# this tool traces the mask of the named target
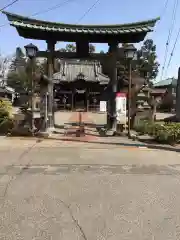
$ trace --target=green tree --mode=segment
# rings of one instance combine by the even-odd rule
[[[58,51],[65,52],[76,52],[76,46],[73,44],[67,44],[65,48],[62,48]],[[95,46],[93,44],[89,44],[89,51],[90,53],[94,53],[95,51]]]
[[[7,84],[8,86],[13,88],[16,92],[20,93],[22,92],[26,92],[28,93],[31,89],[31,77],[32,67],[30,61],[25,56],[22,49],[18,47],[17,49],[16,47],[16,51],[12,60],[12,61],[7,78]],[[37,58],[36,61],[34,65],[34,70],[37,74],[41,72],[42,73],[47,74],[47,60],[41,61],[40,62]]]
[[[137,63],[140,74],[141,75],[144,77],[145,77],[145,83],[151,90],[153,83],[152,85],[153,82],[156,78],[159,72],[159,67],[160,65],[158,61],[157,60],[156,46],[153,41],[152,39],[147,39],[143,44],[143,45],[140,50],[137,51]],[[151,110],[150,119],[152,121],[154,121],[156,113],[157,108],[161,105],[163,100],[158,98],[156,98],[150,94],[149,93],[149,98],[148,96],[147,101],[150,107],[151,107],[150,112]],[[137,94],[139,93],[138,91]]]
[[[64,48],[62,48],[58,51],[65,52],[75,52],[76,50],[76,46],[73,44],[66,44],[66,47]]]
[[[159,64],[157,60],[156,47],[152,39],[147,39],[143,44],[143,45],[137,52],[137,59],[132,61],[132,91],[131,100],[132,98],[131,105],[131,126],[135,125],[134,124],[135,117],[137,112],[137,106],[138,96],[140,92],[144,90],[145,86],[149,88],[149,91],[151,91],[152,84],[151,80],[152,82],[156,77],[158,73],[159,69]],[[123,58],[120,58],[119,61],[117,72],[119,81],[118,82],[118,89],[121,90],[125,87],[127,87],[129,83],[128,69],[128,65],[126,60],[123,55]],[[149,94],[146,100],[151,108],[152,118],[150,119],[154,119],[155,112],[157,107],[160,103],[159,99],[158,101]],[[124,48],[128,46],[128,44],[122,44],[122,46],[119,52],[124,52]]]
[[[28,92],[30,88],[30,82],[28,78],[28,76],[25,70],[20,70],[22,71],[14,72],[10,72],[8,75],[7,81],[7,85],[13,88],[14,90],[15,88],[15,91],[19,93],[24,92]]]
[[[21,48],[19,46],[18,48],[17,46],[16,51],[12,59],[12,62],[10,67],[10,71],[14,72],[17,71],[22,70],[26,65],[26,58]]]
[[[18,68],[16,71],[10,71],[7,78],[7,84],[8,86],[14,88],[16,92],[21,93],[28,93],[31,89],[31,85],[32,81],[31,76],[32,67],[29,60],[28,60],[23,67]],[[38,73],[42,73],[45,71],[44,68],[44,64],[35,63],[34,66],[34,71],[38,76]]]
[[[159,71],[159,67],[160,65],[158,61],[157,60],[156,46],[153,41],[152,39],[147,39],[143,44],[143,46],[137,52],[137,66],[140,72],[147,72],[148,74],[147,78],[149,79],[147,80],[153,81],[157,76]]]

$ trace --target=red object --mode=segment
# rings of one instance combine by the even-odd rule
[[[118,92],[117,94],[116,92],[116,97],[126,97],[127,94],[122,92]]]

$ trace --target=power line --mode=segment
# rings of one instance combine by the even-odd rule
[[[162,10],[162,11],[159,16],[160,16],[160,20],[157,22],[155,31],[152,32],[153,34],[157,32],[157,27],[160,23],[162,20],[164,16],[168,6],[169,0],[166,0],[165,4]]]
[[[166,0],[164,7],[162,10],[161,15],[160,13],[160,17],[161,19],[164,15],[166,11],[169,1],[170,0]]]
[[[78,24],[90,11],[96,6],[99,1],[100,3],[100,0],[96,0],[93,4],[93,5],[90,6],[87,11],[84,12],[84,13],[79,19],[76,24]]]
[[[75,1],[76,0],[67,0],[65,1],[64,1],[60,3],[46,9],[35,13],[30,16],[31,17],[46,13],[51,12],[49,11],[55,10],[61,7],[62,6],[67,4],[68,3]]]
[[[57,9],[63,6],[64,5],[65,5],[71,2],[76,1],[74,0],[66,0],[62,2],[51,7],[45,9],[41,11],[40,11],[28,16],[28,17],[32,17],[37,16],[41,14],[43,14]],[[0,25],[0,29],[2,27],[9,26],[9,23],[7,24]],[[19,0],[15,0],[17,1]]]
[[[166,77],[168,69],[170,65],[172,58],[173,57],[177,42],[179,38],[180,32],[180,28],[179,28],[175,41],[173,46],[172,51],[170,55],[166,70],[165,74],[165,78]]]
[[[0,9],[0,13],[1,12],[7,8],[11,6],[15,3],[19,1],[20,0],[15,0],[13,1],[2,8]]]
[[[162,80],[165,67],[167,59],[168,52],[169,48],[169,45],[171,40],[172,34],[176,20],[176,16],[178,4],[178,0],[174,0],[174,4],[172,16],[172,20],[169,31],[167,40],[166,45],[164,60],[164,61],[162,69],[161,77],[160,79]]]
[[[150,34],[152,39],[153,33],[154,35],[157,31],[157,28],[159,24],[160,24],[164,16],[168,6],[169,2],[169,0],[166,0],[163,8],[160,14],[159,13],[160,19],[157,23],[155,27],[154,31],[149,33],[148,38],[150,38]],[[143,42],[142,41],[139,45],[140,49],[143,45]]]

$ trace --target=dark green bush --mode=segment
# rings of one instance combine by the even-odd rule
[[[152,123],[145,121],[141,121],[137,127],[136,125],[136,131],[140,133],[141,134],[147,134],[151,136],[157,141],[163,143],[178,143],[180,140],[180,123],[165,123],[161,124],[157,123]]]
[[[4,119],[2,122],[0,119],[0,134],[5,134],[9,133],[12,129],[14,125],[13,120],[8,118],[4,118]]]
[[[8,111],[3,108],[0,108],[0,134],[5,134],[9,132],[13,127],[13,120],[10,118],[9,113]]]
[[[4,118],[8,118],[9,116],[9,115],[8,111],[3,108],[0,108],[0,121],[3,121]]]

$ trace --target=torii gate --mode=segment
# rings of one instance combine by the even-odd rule
[[[15,27],[19,35],[22,37],[30,39],[45,40],[47,43],[47,51],[39,51],[37,57],[44,57],[48,59],[48,75],[50,82],[48,89],[49,96],[48,105],[48,118],[49,120],[48,125],[49,129],[54,127],[53,116],[53,80],[52,82],[53,74],[53,70],[54,58],[65,58],[91,59],[99,60],[103,58],[106,58],[110,65],[110,71],[109,75],[113,93],[111,99],[109,99],[111,107],[111,114],[113,117],[114,127],[116,124],[116,117],[115,98],[117,90],[117,73],[116,69],[117,49],[119,43],[138,43],[144,40],[147,33],[152,31],[159,18],[146,21],[132,23],[128,24],[106,25],[82,25],[68,24],[44,21],[34,19],[7,12],[3,12],[7,17],[11,26]],[[55,45],[58,41],[69,42],[76,42],[76,51],[75,53],[55,51]],[[89,53],[89,43],[108,43],[109,47],[109,52],[106,54],[102,54],[98,53],[92,54]]]

